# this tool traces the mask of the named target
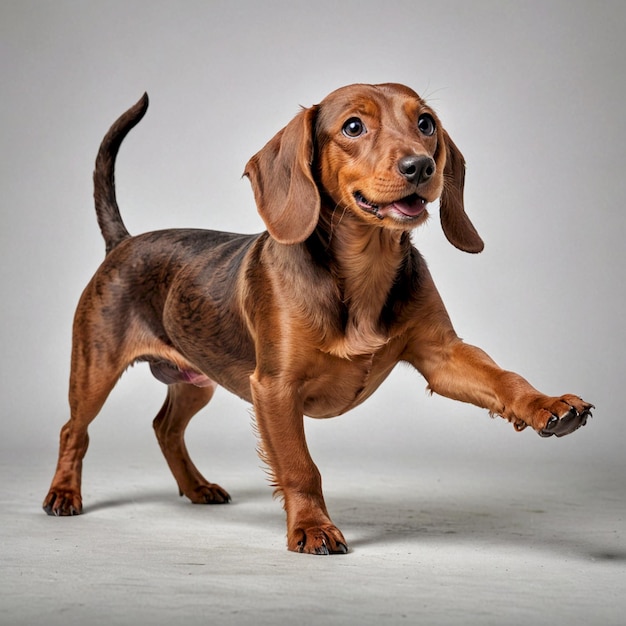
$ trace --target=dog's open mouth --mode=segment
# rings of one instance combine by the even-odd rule
[[[414,219],[422,215],[426,208],[427,202],[425,199],[415,193],[401,199],[385,205],[378,205],[373,203],[366,199],[362,193],[358,191],[354,193],[355,203],[364,210],[373,214],[381,220],[388,215],[398,218],[405,219]]]

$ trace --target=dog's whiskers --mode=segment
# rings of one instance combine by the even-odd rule
[[[334,220],[336,212],[340,207],[339,203],[336,203],[334,208],[331,214],[330,221],[330,228],[328,241],[327,245],[326,250],[328,250],[332,241],[335,228],[335,224]],[[344,206],[341,215],[336,223],[336,227],[340,225],[345,215],[347,210],[347,206]]]

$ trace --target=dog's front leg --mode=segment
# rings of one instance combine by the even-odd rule
[[[305,437],[302,401],[295,386],[278,377],[262,375],[257,371],[251,376],[251,388],[258,430],[261,438],[261,456],[268,464],[272,473],[277,493],[282,495],[287,516],[287,544],[289,550],[313,554],[347,553],[347,544],[342,534],[329,517],[323,497],[321,476],[309,453]]]
[[[540,392],[521,376],[513,372],[502,369],[481,349],[464,343],[457,335],[453,328],[445,308],[429,273],[425,270],[420,298],[420,308],[415,318],[420,322],[414,324],[409,332],[406,349],[402,358],[415,366],[427,380],[430,391],[453,399],[471,403],[489,410],[492,415],[499,415],[513,423],[518,431],[530,426],[542,436],[564,436],[584,425],[590,416],[593,405],[572,394],[549,396]]]
[[[488,409],[492,415],[499,415],[512,422],[518,431],[530,426],[544,437],[553,435],[562,436],[571,433],[586,423],[593,406],[575,395],[549,396],[541,393],[518,374],[501,369],[482,349],[463,343],[458,337],[435,350],[420,350],[414,350],[413,355],[419,354],[419,358],[413,357],[412,362],[426,378],[431,391],[453,399],[471,403]]]

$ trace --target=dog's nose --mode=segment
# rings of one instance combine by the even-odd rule
[[[435,172],[435,163],[433,159],[427,156],[421,155],[412,155],[401,158],[398,162],[398,168],[401,174],[410,182],[419,185],[429,180]]]

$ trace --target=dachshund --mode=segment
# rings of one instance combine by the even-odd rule
[[[94,197],[98,223],[107,246],[105,259],[81,295],[74,319],[69,394],[71,417],[61,430],[58,465],[43,507],[49,515],[68,516],[82,512],[81,482],[82,462],[88,446],[88,428],[127,366],[146,361],[155,377],[167,385],[167,396],[153,423],[160,446],[181,493],[195,503],[227,503],[231,497],[222,487],[206,480],[190,459],[183,437],[188,422],[209,402],[218,384],[252,404],[260,440],[259,451],[286,510],[288,550],[314,554],[347,553],[348,544],[329,516],[322,493],[321,476],[307,449],[303,417],[326,418],[341,415],[369,398],[399,362],[410,363],[426,380],[430,392],[482,407],[512,423],[518,432],[529,426],[543,436],[564,436],[585,425],[594,406],[571,394],[555,397],[543,395],[518,374],[501,369],[483,350],[463,342],[456,334],[426,264],[411,240],[411,232],[427,220],[429,205],[439,200],[440,221],[447,240],[462,251],[478,253],[484,244],[464,209],[465,160],[434,112],[412,89],[396,83],[373,85],[355,84],[335,90],[317,105],[303,109],[248,162],[243,175],[249,179],[266,232],[250,235],[195,229],[171,229],[131,236],[122,222],[116,198],[114,175],[116,155],[125,136],[143,118],[148,106],[147,93],[112,125],[99,148],[94,173]]]

